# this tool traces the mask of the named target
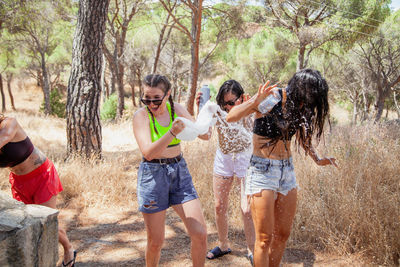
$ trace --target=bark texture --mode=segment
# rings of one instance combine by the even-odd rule
[[[71,73],[68,84],[67,109],[67,147],[68,157],[78,155],[88,159],[92,157],[101,158],[102,146],[102,137],[99,106],[101,91],[101,72],[103,60],[103,54],[102,49],[105,32],[105,25],[109,2],[108,0],[80,0],[79,5],[78,20],[73,43],[73,51]]]

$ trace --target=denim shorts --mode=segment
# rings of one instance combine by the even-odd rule
[[[181,204],[199,197],[193,185],[192,178],[183,157],[179,162],[170,164],[153,163],[142,161],[139,166],[137,184],[137,194],[139,206],[139,211],[146,213],[155,213],[164,210],[173,205]]]
[[[247,171],[246,177],[245,190],[245,195],[252,195],[260,192],[265,189],[274,191],[282,194],[287,195],[289,191],[293,189],[298,187],[295,176],[293,163],[292,161],[292,157],[282,160],[277,160],[266,158],[259,157],[252,154],[250,161],[250,165]]]

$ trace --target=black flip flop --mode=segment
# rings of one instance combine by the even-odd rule
[[[74,255],[73,259],[68,262],[65,264],[63,260],[62,265],[64,267],[70,266],[69,265],[72,263],[71,267],[74,267],[75,266],[75,262],[77,254],[77,251],[74,251],[73,254]]]
[[[209,252],[213,254],[213,256],[211,257],[206,256],[206,258],[211,260],[214,259],[221,257],[227,254],[231,253],[231,249],[229,247],[226,251],[222,251],[219,246],[216,246],[216,247],[209,251]]]

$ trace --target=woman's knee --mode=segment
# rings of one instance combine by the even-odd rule
[[[215,211],[217,215],[226,215],[228,206],[228,203],[224,203],[221,201],[216,201],[215,204]]]
[[[288,240],[290,235],[290,231],[276,231],[278,232],[274,232],[273,236],[274,240],[275,241],[284,243]]]
[[[195,229],[192,229],[189,233],[190,237],[193,241],[202,242],[200,243],[205,243],[207,240],[207,230],[205,225],[201,224],[202,225],[198,225]]]
[[[255,246],[263,250],[268,250],[271,244],[273,236],[272,234],[260,234],[256,236]]]
[[[148,236],[147,243],[148,248],[151,250],[156,251],[161,250],[164,241],[164,237]]]

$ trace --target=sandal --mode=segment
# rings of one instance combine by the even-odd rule
[[[66,263],[65,264],[63,260],[62,262],[62,266],[65,267],[70,266],[68,265],[72,264],[71,267],[74,267],[75,266],[75,262],[77,254],[77,251],[74,251],[73,254],[73,259]]]
[[[216,247],[209,251],[209,252],[213,254],[213,255],[214,256],[210,257],[209,258],[207,254],[206,258],[211,260],[214,259],[221,257],[227,254],[231,253],[231,249],[229,247],[226,251],[222,251],[219,246],[216,246]]]

